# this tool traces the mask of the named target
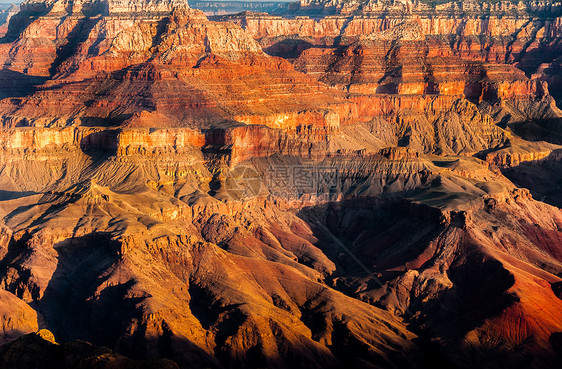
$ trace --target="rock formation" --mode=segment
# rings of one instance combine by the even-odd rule
[[[204,12],[205,15],[220,15],[233,14],[245,11],[249,11],[273,13],[283,12],[291,3],[280,1],[263,1],[258,2],[248,1],[245,2],[241,1],[223,1],[201,0],[190,0],[189,4],[191,8],[198,9]]]
[[[342,2],[303,2],[295,12],[307,13],[319,7],[331,14],[320,19],[306,16],[287,18],[260,13],[246,13],[212,18],[238,24],[271,55],[280,56],[292,62],[296,69],[353,96],[359,95],[388,94],[395,96],[395,110],[400,111],[403,99],[411,99],[411,95],[427,95],[450,96],[471,101],[494,118],[494,122],[503,127],[508,126],[527,139],[544,139],[560,144],[560,111],[553,105],[553,98],[558,99],[559,83],[555,61],[560,52],[558,26],[561,9],[558,3],[496,3],[455,2],[434,6],[419,2],[404,1]],[[394,113],[385,114],[391,123],[397,119]]]
[[[69,367],[80,369],[109,368],[123,368],[146,369],[152,368],[173,369],[178,368],[176,364],[168,360],[135,361],[115,353],[106,347],[95,346],[83,341],[78,341],[60,344],[56,342],[52,333],[44,329],[21,337],[7,345],[0,347],[0,363],[3,367],[29,369],[33,368],[50,369]]]
[[[557,55],[559,3],[544,2],[498,3],[455,2],[437,5],[421,1],[304,1],[288,6],[284,16],[248,13],[209,19],[183,1],[26,1],[11,19],[0,45],[0,323],[0,367],[59,367],[302,368],[558,367],[562,360],[562,216],[559,189],[562,112],[557,108],[555,57],[545,66],[544,59]]]
[[[19,12],[19,6],[15,5],[16,4],[11,4],[11,5],[5,8],[0,8],[0,38],[4,36],[7,31],[9,22],[10,22],[11,17]]]

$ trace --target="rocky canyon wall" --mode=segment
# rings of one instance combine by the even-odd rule
[[[556,106],[561,6],[554,2],[466,2],[301,0],[279,16],[249,13],[209,18],[180,1],[51,1],[27,0],[12,18],[0,45],[0,344],[0,365],[15,366],[40,354],[58,364],[188,368],[373,368],[500,367],[559,368],[562,321],[562,214],[558,206],[562,111]]]

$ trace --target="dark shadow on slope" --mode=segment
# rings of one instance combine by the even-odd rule
[[[392,288],[400,289],[401,284],[396,285],[396,279],[411,270],[435,269],[441,253],[449,252],[442,248],[461,248],[456,252],[451,251],[451,268],[440,272],[454,284],[452,288],[444,288],[428,298],[411,292],[405,319],[410,322],[408,327],[420,337],[415,341],[428,355],[420,361],[423,367],[457,367],[451,363],[461,364],[456,358],[460,343],[467,332],[483,325],[487,320],[498,316],[519,301],[518,297],[508,291],[514,284],[514,277],[501,263],[480,253],[463,238],[464,230],[455,224],[448,226],[440,224],[438,217],[422,207],[401,205],[397,203],[362,199],[338,204],[323,205],[302,210],[298,215],[311,225],[319,241],[316,245],[337,265],[333,286],[345,294],[384,309],[393,299],[383,298],[389,293],[401,298]],[[484,349],[474,357],[475,363],[486,357],[495,362],[505,360],[507,367],[513,367],[518,361],[504,358],[512,351],[498,346]],[[450,244],[431,249],[445,234],[457,234],[458,245]],[[324,226],[356,257],[352,259],[325,234]],[[321,327],[322,322],[311,320],[311,316],[302,316],[313,327]],[[537,363],[543,358],[538,353],[530,362]],[[318,219],[323,219],[324,227],[314,227]],[[533,355],[533,351],[521,351],[528,355]],[[361,356],[361,351],[352,355]]]
[[[346,276],[361,277],[366,275],[367,271],[359,262],[363,263],[371,273],[380,273],[379,278],[381,282],[394,277],[396,273],[390,271],[399,269],[404,267],[408,261],[415,259],[427,247],[426,243],[441,232],[442,228],[439,224],[439,214],[432,212],[430,208],[419,209],[419,213],[412,215],[415,211],[407,201],[386,200],[373,198],[362,198],[355,200],[351,200],[306,208],[299,212],[299,216],[309,222],[319,241],[318,245],[322,250],[336,265],[340,273]],[[405,247],[398,248],[396,244],[403,244]],[[334,236],[341,244],[334,241]],[[330,234],[326,233],[325,229],[329,230]],[[323,225],[317,227],[318,222]],[[341,248],[346,247],[348,251]]]
[[[189,308],[194,317],[198,320],[204,329],[215,332],[215,357],[222,366],[226,368],[233,365],[233,359],[232,355],[228,350],[228,339],[236,334],[240,327],[247,318],[240,310],[240,304],[221,305],[220,300],[210,294],[204,287],[199,285],[196,281],[190,281],[189,288],[190,299],[189,302]],[[246,352],[249,360],[256,363],[264,364],[262,356],[256,357],[257,360],[251,359],[254,355],[250,352]],[[249,367],[255,367],[249,361],[248,363]]]
[[[217,367],[213,358],[198,346],[184,337],[175,335],[166,322],[161,322],[161,334],[154,337],[150,319],[146,317],[144,302],[151,295],[139,291],[131,292],[137,282],[131,277],[124,282],[106,285],[107,280],[112,274],[112,270],[124,261],[120,251],[120,243],[112,239],[109,233],[93,233],[86,236],[68,239],[55,245],[58,256],[57,267],[42,298],[34,306],[45,318],[45,327],[54,333],[58,340],[65,342],[76,340],[85,340],[94,344],[114,348],[118,352],[134,359],[152,359],[167,358],[179,363],[181,367]]]
[[[532,141],[546,141],[555,144],[562,144],[562,118],[552,117],[554,118],[528,120],[509,124],[509,126],[514,133],[525,140]]]
[[[562,358],[562,332],[557,332],[550,335],[550,343],[555,352]]]
[[[541,42],[535,47],[529,48],[529,47],[536,39],[532,38],[524,45],[521,52],[515,55],[514,65],[525,73],[526,76],[530,78],[542,64],[546,64],[554,61],[559,57],[562,50],[562,45],[558,42],[553,43]]]
[[[499,102],[497,87],[495,83],[491,81],[487,73],[485,66],[479,63],[472,63],[466,66],[465,74],[466,82],[464,90],[464,95],[466,99],[476,104],[482,101],[484,101],[493,105]]]
[[[454,284],[454,290],[457,301],[457,308],[454,312],[459,315],[454,320],[460,333],[459,339],[467,332],[472,330],[483,324],[487,319],[500,315],[505,309],[519,301],[517,296],[506,291],[516,283],[514,277],[499,261],[490,259],[486,260],[482,254],[474,253],[468,255],[465,260],[460,261],[451,267],[448,272],[449,278]]]
[[[80,147],[83,152],[93,158],[95,158],[102,162],[109,157],[117,154],[118,142],[118,137],[120,130],[116,129],[114,130],[103,130],[91,133],[83,137],[80,142]]]
[[[124,330],[130,320],[139,314],[135,306],[143,301],[145,297],[127,298],[128,291],[135,283],[134,279],[124,283],[106,287],[97,293],[98,287],[104,283],[109,270],[119,261],[119,244],[111,239],[111,235],[104,233],[94,233],[86,236],[68,239],[53,246],[58,254],[57,268],[52,276],[43,296],[36,304],[36,308],[45,316],[45,327],[54,333],[60,340],[65,341],[80,339],[112,347]]]
[[[57,49],[57,54],[49,70],[50,75],[55,75],[58,69],[62,64],[66,60],[76,52],[80,44],[88,39],[89,34],[99,20],[100,19],[80,18],[75,26],[68,34],[66,38],[67,43]]]
[[[0,70],[0,99],[11,98],[19,98],[29,96],[37,91],[37,87],[43,84],[47,79],[47,77],[30,76],[22,73],[4,69]]]
[[[17,239],[17,240],[11,237],[8,244],[7,250],[0,262],[0,280],[2,280],[3,288],[21,299],[27,292],[34,299],[39,299],[39,292],[34,285],[28,283],[31,277],[31,271],[20,266],[21,260],[25,260],[33,253],[27,243],[31,239],[31,235],[27,232]],[[17,279],[10,278],[10,283],[8,283],[8,274],[12,269],[17,271]]]
[[[60,344],[55,344],[41,336],[48,337],[44,331],[39,334],[33,333],[20,337],[15,341],[0,347],[0,362],[4,368],[19,369],[59,369],[63,368],[74,369],[178,369],[178,365],[168,360],[151,360],[143,361],[133,360],[118,354],[106,347],[93,345],[83,341],[76,341]]]
[[[318,48],[323,46],[318,46],[308,41],[302,39],[294,38],[286,38],[277,42],[263,49],[268,55],[273,56],[281,57],[285,59],[295,59],[299,57],[305,50],[312,48]]]
[[[530,190],[534,198],[552,205],[562,208],[562,150],[557,150],[548,157],[541,160],[535,161],[524,162],[516,166],[502,169],[502,173],[516,185]]]
[[[0,44],[5,43],[10,43],[16,41],[21,34],[27,27],[41,16],[46,15],[49,9],[44,9],[37,11],[21,11],[13,16],[11,18],[8,27],[8,29],[4,37],[0,38]]]
[[[15,191],[1,190],[0,188],[0,201],[12,200],[17,199],[24,197],[31,196],[37,194],[37,192],[29,191]]]
[[[422,69],[424,73],[424,94],[435,95],[439,95],[439,85],[434,75],[434,70],[432,65],[426,59],[423,65],[422,64]]]
[[[219,315],[223,309],[219,309],[213,301],[212,298],[205,289],[194,283],[190,283],[189,288],[190,299],[189,306],[191,312],[198,320],[204,329],[207,330],[218,320]]]
[[[384,71],[384,76],[377,82],[381,85],[376,90],[377,93],[390,94],[398,94],[398,88],[403,79],[403,66],[400,59],[401,43],[399,40],[394,40],[391,45],[390,48],[385,56],[384,63],[385,68]]]
[[[152,41],[151,47],[156,47],[160,42],[164,33],[166,30],[170,21],[169,17],[168,17],[161,19],[157,22],[156,31],[155,35],[153,36]]]
[[[551,286],[552,290],[557,297],[562,300],[562,282],[554,282],[556,283],[551,283]]]
[[[175,334],[164,320],[162,321],[161,332],[156,336],[148,332],[147,322],[143,322],[135,328],[134,332],[125,334],[116,344],[115,350],[119,353],[138,360],[168,359],[177,363],[180,368],[210,368],[215,369],[222,368],[214,357],[208,353],[184,336]]]

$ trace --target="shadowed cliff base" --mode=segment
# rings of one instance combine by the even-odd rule
[[[48,78],[30,76],[25,74],[12,71],[3,68],[0,72],[0,99],[11,98],[19,98],[31,95],[36,92],[38,86],[44,83]]]
[[[503,174],[519,186],[527,188],[532,192],[534,197],[540,200],[560,208],[562,207],[562,154],[559,150],[554,152],[542,160],[525,162],[513,167],[504,169]]]
[[[77,341],[59,344],[54,339],[52,333],[46,330],[41,331],[23,336],[12,342],[0,347],[0,364],[5,368],[32,369],[57,369],[64,368],[87,369],[172,369],[178,368],[177,364],[165,359],[139,361],[130,359],[102,346],[96,346],[84,341]]]

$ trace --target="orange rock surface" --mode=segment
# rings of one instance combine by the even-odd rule
[[[250,13],[209,19],[182,0],[159,1],[26,1],[12,18],[0,48],[0,345],[0,366],[74,365],[80,367],[258,368],[381,368],[502,367],[557,368],[562,362],[562,219],[559,177],[562,136],[554,66],[559,34],[559,4],[550,2],[456,2],[434,5],[419,1],[303,1],[286,7],[289,17]]]

